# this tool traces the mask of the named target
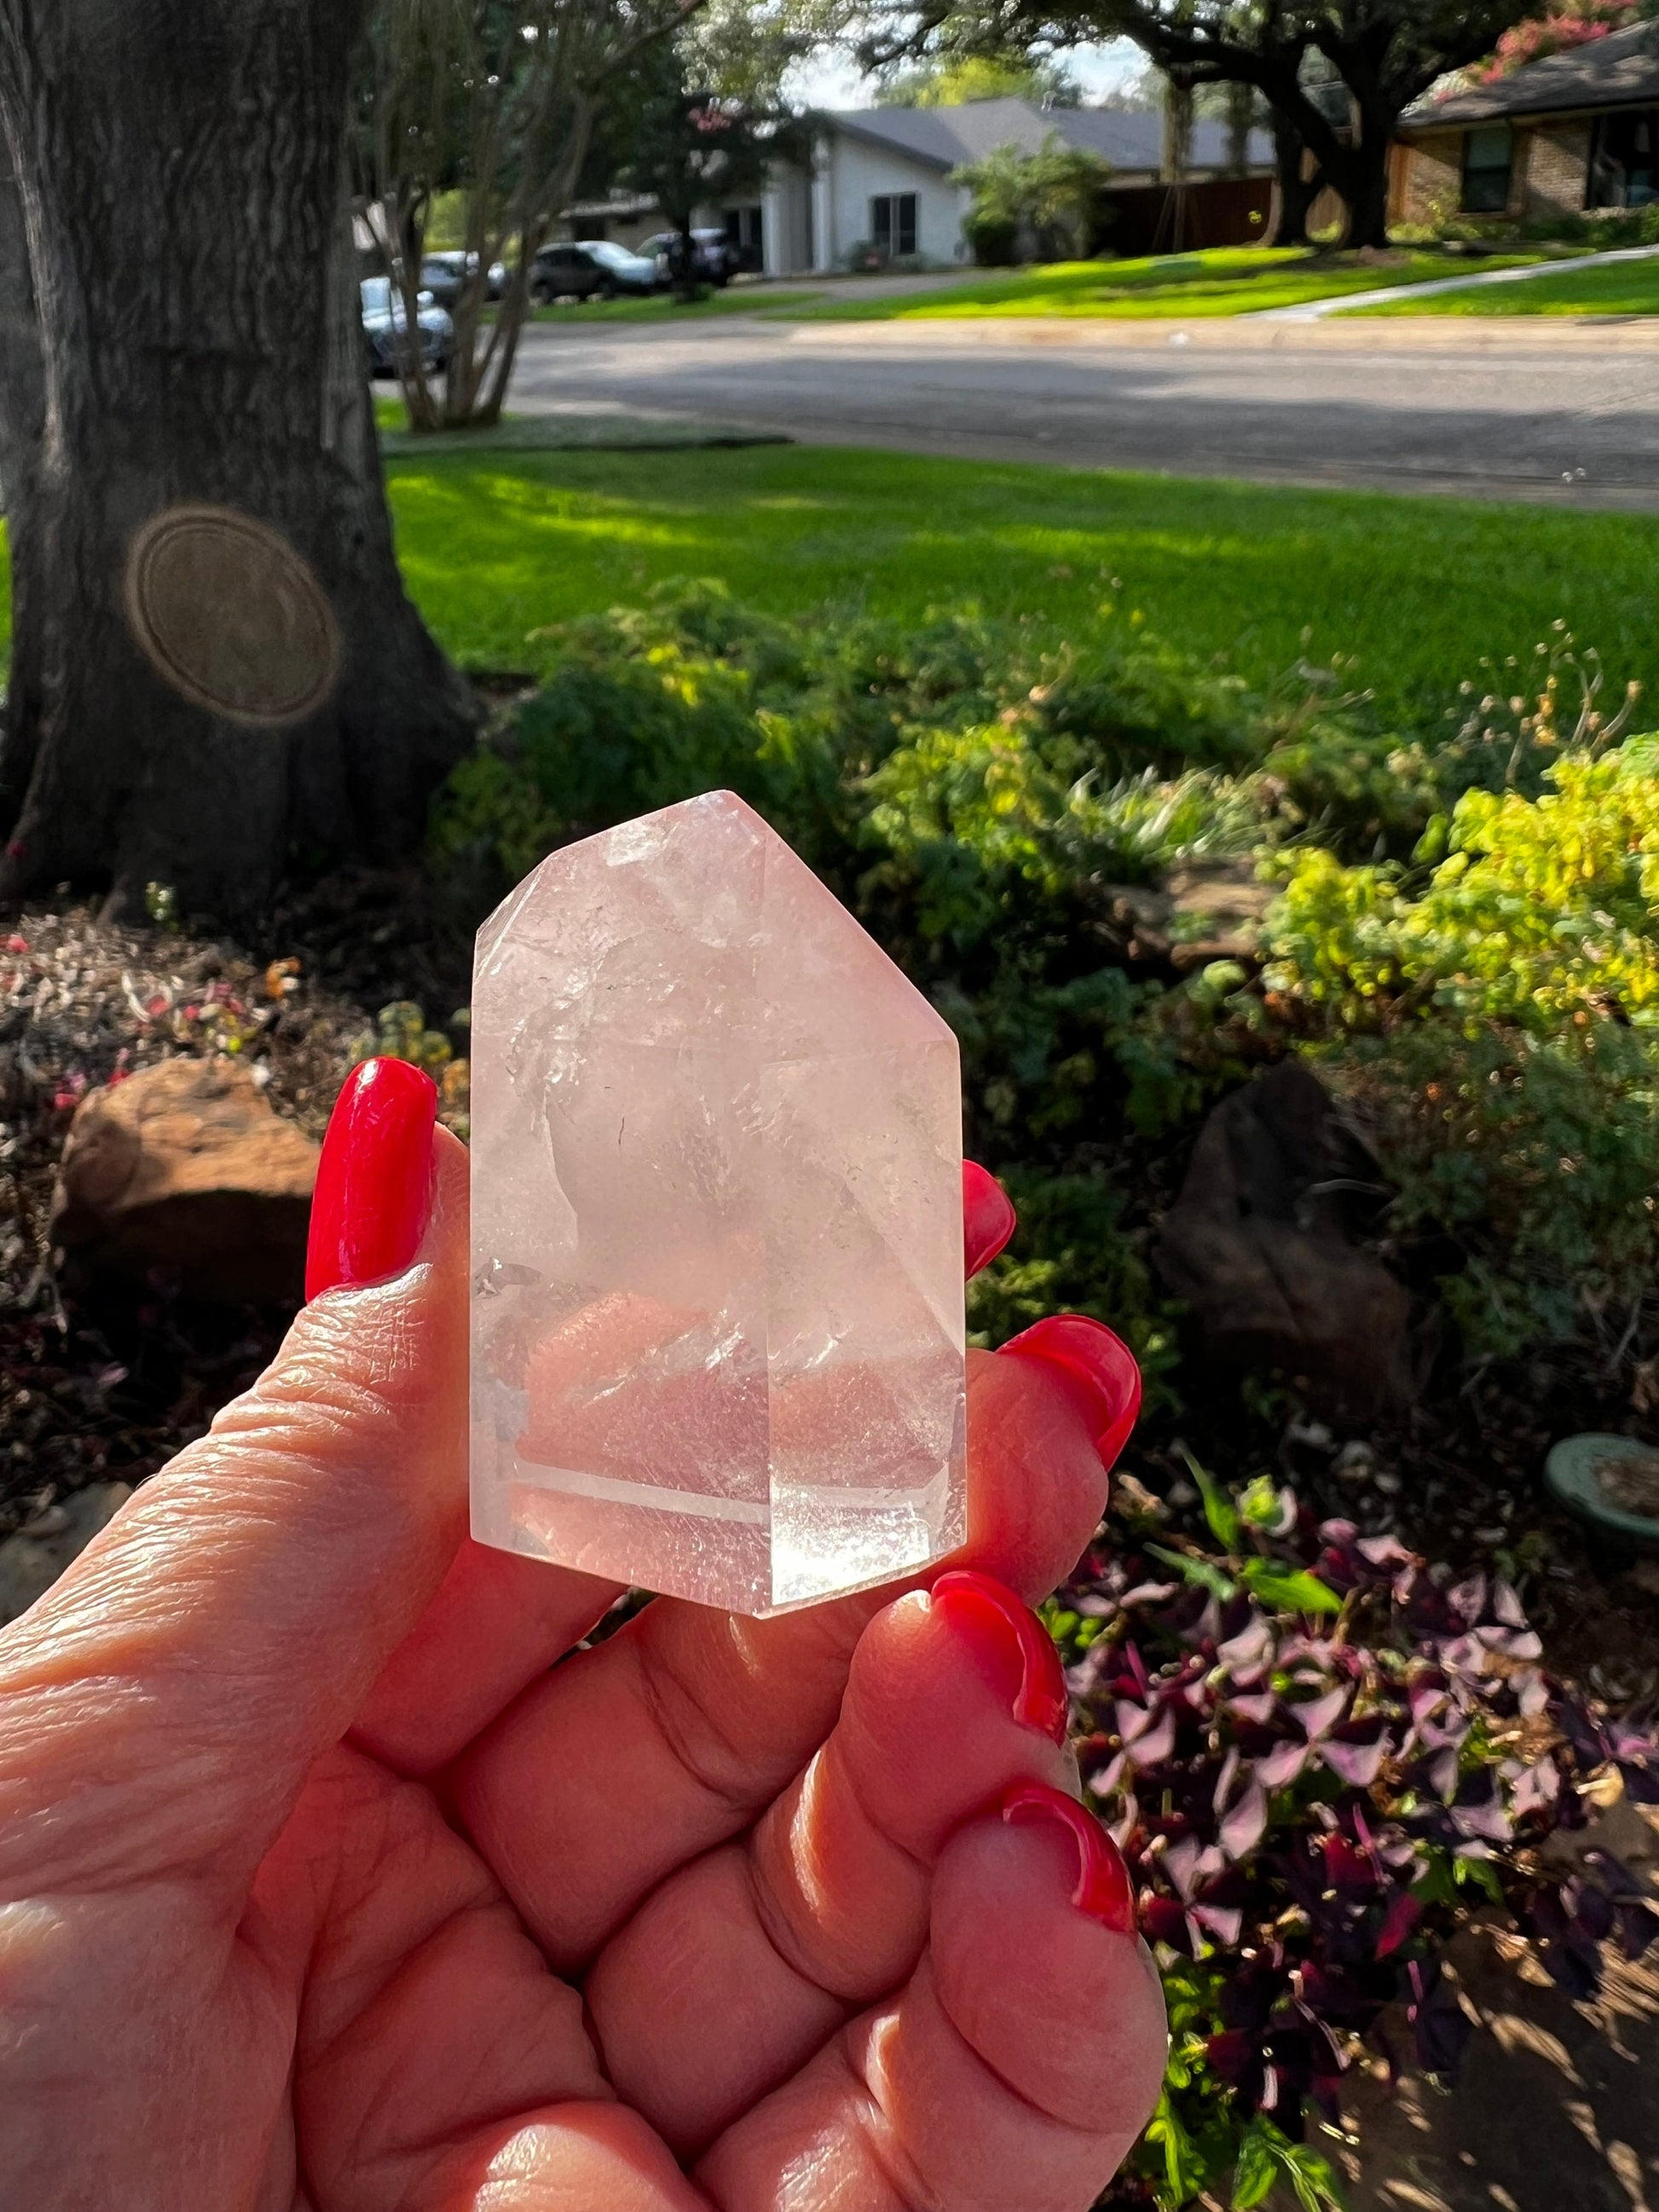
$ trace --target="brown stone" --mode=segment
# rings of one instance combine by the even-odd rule
[[[301,1293],[307,1227],[319,1149],[300,1131],[275,1113],[247,1068],[231,1060],[179,1057],[142,1070],[120,1083],[88,1094],[76,1111],[62,1159],[51,1228],[52,1242],[93,1268],[141,1274],[154,1267],[175,1270],[187,1291],[227,1299],[297,1299]]]
[[[1229,857],[1191,862],[1172,870],[1159,886],[1105,885],[1101,888],[1115,927],[1123,934],[1130,959],[1166,963],[1183,975],[1215,960],[1236,960],[1252,964],[1261,957],[1263,920],[1279,888],[1256,881],[1253,859]]]
[[[1188,1303],[1207,1353],[1237,1370],[1279,1374],[1296,1386],[1313,1407],[1331,1416],[1363,1417],[1404,1409],[1418,1395],[1431,1358],[1434,1341],[1407,1286],[1357,1240],[1367,1217],[1376,1215],[1389,1194],[1379,1169],[1312,1073],[1296,1061],[1269,1070],[1214,1108],[1200,1134],[1181,1194],[1164,1221],[1157,1261],[1166,1285]]]

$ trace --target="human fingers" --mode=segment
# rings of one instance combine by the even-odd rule
[[[1063,1746],[1068,1704],[1059,1658],[1043,1625],[1002,1584],[963,1571],[891,1603],[870,1623],[856,1649],[837,1723],[807,1766],[749,1833],[695,1860],[663,1883],[602,1951],[584,1980],[587,2009],[610,2080],[684,2159],[698,2152],[750,2105],[793,2075],[849,2015],[903,1983],[926,1942],[933,1861],[960,1822],[1023,1778],[1062,1784],[1073,1771]]]
[[[867,1620],[896,1594],[889,1589],[759,1621],[659,1600],[617,1634],[532,1686],[461,1758],[453,1773],[453,1802],[471,1836],[561,1971],[580,1969],[671,1869],[744,1828],[802,1767],[835,1721],[854,1647]],[[1108,1330],[1066,1317],[1041,1324],[1000,1353],[972,1355],[969,1379],[969,1540],[951,1565],[978,1568],[1035,1599],[1069,1570],[1097,1525],[1108,1485],[1101,1447],[1119,1448],[1139,1394],[1133,1359]],[[617,1806],[638,1808],[638,1817],[618,1821]]]
[[[1039,1784],[1018,1785],[999,1812],[971,1823],[948,1843],[935,1870],[928,1952],[899,1997],[851,2021],[797,2076],[732,2126],[696,2167],[695,2178],[724,2212],[1086,2212],[1151,2114],[1162,2076],[1167,2045],[1163,2001],[1150,1960],[1133,1934],[1133,1898],[1122,1861],[1098,1824],[1073,1800]]]
[[[567,2102],[493,2122],[456,2146],[434,2149],[408,2194],[398,2199],[399,2212],[711,2212],[710,2202],[680,2171],[669,2151],[638,2118],[617,2102]]]
[[[964,1273],[970,1280],[994,1259],[1006,1245],[1017,1224],[1015,1209],[1000,1184],[987,1170],[971,1159],[963,1159],[962,1170],[964,1239]]]
[[[438,1595],[404,1646],[392,1657],[356,1726],[356,1740],[404,1773],[426,1772],[450,1760],[524,1687],[585,1635],[621,1592],[621,1585],[574,1571],[550,1576],[545,1565],[467,1540]],[[995,1259],[1016,1226],[1014,1209],[999,1182],[975,1162],[963,1162],[963,1269],[969,1279]]]
[[[0,1850],[27,1850],[43,1809],[52,1810],[54,1880],[70,1881],[195,1864],[234,1881],[252,1869],[282,1824],[313,1758],[343,1735],[380,1667],[430,1597],[460,1539],[465,1502],[466,1162],[460,1145],[434,1127],[435,1094],[428,1078],[398,1062],[368,1062],[347,1082],[319,1167],[309,1283],[313,1293],[267,1374],[217,1417],[210,1431],[142,1488],[59,1583],[0,1639],[0,1688],[9,1711],[0,1755]]]

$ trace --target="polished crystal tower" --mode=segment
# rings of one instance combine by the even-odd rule
[[[911,1574],[956,1547],[963,1534],[963,1312],[959,1069],[956,1040],[943,1020],[782,840],[733,794],[713,792],[550,854],[478,933],[472,1012],[471,1526],[479,1540],[605,1577],[762,1615]]]

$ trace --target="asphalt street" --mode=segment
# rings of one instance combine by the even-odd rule
[[[536,325],[526,332],[510,404],[526,414],[621,407],[787,434],[798,440],[1003,459],[1659,509],[1659,335],[1646,325],[1442,318],[1273,325],[1251,319],[1188,325],[997,321],[790,324],[744,316],[632,326]]]

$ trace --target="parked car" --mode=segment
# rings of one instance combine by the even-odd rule
[[[467,276],[477,268],[478,258],[476,253],[448,250],[429,252],[422,258],[420,272],[421,287],[431,293],[439,305],[451,310],[459,298]],[[489,301],[498,301],[504,295],[509,278],[506,264],[499,261],[491,264],[486,274],[485,294]]]
[[[397,341],[406,326],[404,306],[386,276],[364,278],[360,283],[361,314],[371,375],[386,375],[397,373]],[[423,357],[428,371],[441,371],[447,367],[453,342],[453,325],[449,313],[434,301],[430,292],[423,289],[417,295],[417,321]]]
[[[564,297],[580,300],[646,295],[656,289],[660,281],[657,263],[607,240],[560,242],[543,247],[536,257],[531,286],[532,297],[541,303]]]
[[[712,228],[694,229],[691,234],[697,279],[723,288],[741,266],[740,258],[724,230]],[[657,261],[665,281],[672,279],[675,258],[680,248],[680,233],[665,230],[644,241],[638,251]]]

